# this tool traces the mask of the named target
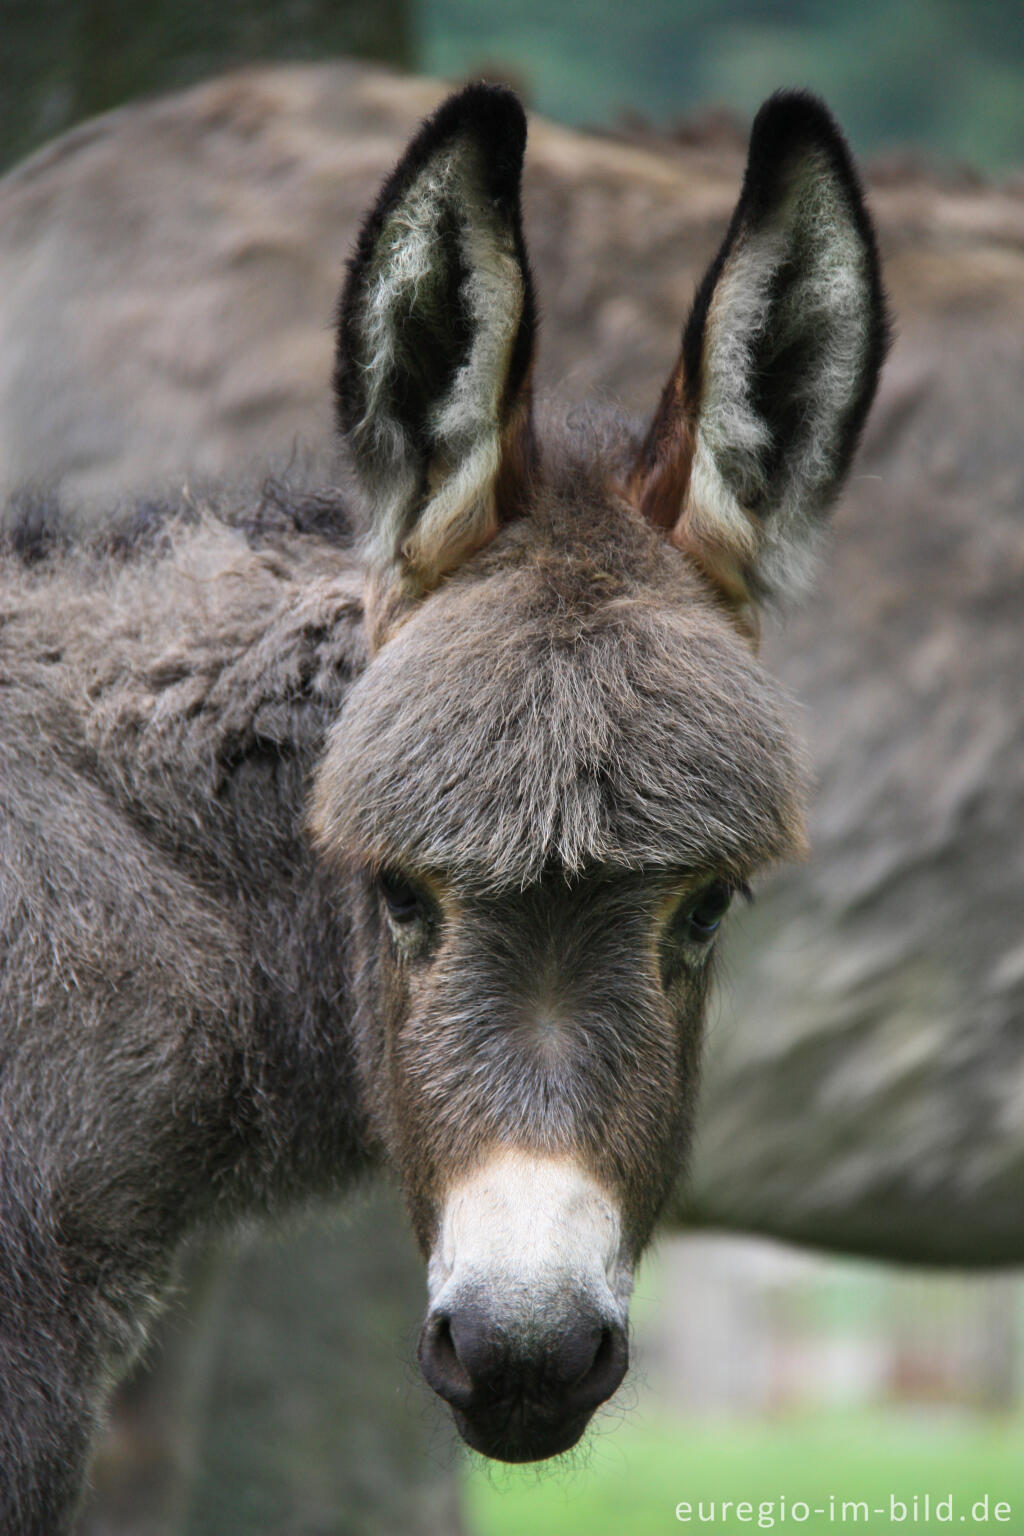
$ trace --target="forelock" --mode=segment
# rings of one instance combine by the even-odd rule
[[[781,698],[725,615],[692,585],[677,596],[648,590],[618,568],[568,571],[573,556],[524,550],[520,561],[444,587],[405,622],[353,687],[318,772],[311,818],[320,846],[376,864],[435,871],[495,888],[529,885],[554,863],[575,874],[591,866],[715,868],[742,874],[801,847],[802,774]]]

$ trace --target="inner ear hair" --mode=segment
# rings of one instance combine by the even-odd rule
[[[335,381],[339,423],[371,505],[371,559],[380,568],[395,571],[410,590],[425,590],[489,539],[514,508],[517,475],[532,459],[529,376],[535,323],[532,283],[521,228],[520,183],[526,130],[524,113],[514,95],[503,87],[472,85],[449,99],[423,126],[380,194],[359,238],[340,303]]]
[[[825,106],[811,95],[787,91],[769,99],[756,117],[741,195],[722,246],[699,287],[684,332],[681,354],[638,460],[631,489],[642,512],[699,562],[735,607],[789,596],[806,585],[819,532],[847,473],[873,395],[887,346],[888,325],[875,238],[849,151]]]

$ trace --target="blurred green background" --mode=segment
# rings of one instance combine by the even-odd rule
[[[824,1533],[844,1524],[924,1531],[994,1527],[1024,1536],[1024,1281],[1015,1272],[961,1275],[813,1255],[761,1240],[696,1234],[664,1240],[641,1268],[632,1312],[635,1383],[603,1413],[576,1461],[544,1474],[475,1463],[466,1480],[467,1515],[477,1536],[656,1536],[671,1529],[716,1531],[725,1536],[757,1528]],[[751,1503],[753,1516],[737,1520],[735,1504]],[[939,1500],[951,1499],[951,1522],[936,1510]],[[676,1521],[676,1506],[691,1505],[689,1521]]]
[[[646,0],[640,5],[611,0],[485,0],[264,0],[89,0],[1,0],[0,168],[83,118],[140,95],[174,89],[247,61],[321,58],[347,53],[449,78],[487,71],[512,78],[537,110],[573,125],[608,126],[635,112],[662,128],[714,101],[749,117],[766,94],[782,84],[809,86],[825,95],[862,154],[899,146],[996,174],[1018,167],[1024,154],[1024,9],[1019,0],[872,0],[824,6],[801,0]]]

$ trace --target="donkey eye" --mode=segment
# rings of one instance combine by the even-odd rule
[[[660,962],[662,983],[668,991],[683,975],[697,971],[704,965],[721,922],[737,891],[746,891],[745,887],[735,885],[725,880],[715,880],[680,901],[663,931]]]
[[[382,871],[378,876],[378,886],[390,916],[395,923],[402,925],[410,924],[419,920],[425,915],[426,907],[425,898],[406,878],[392,871]]]
[[[699,892],[694,902],[685,909],[685,921],[691,938],[699,942],[707,942],[714,935],[731,903],[734,892],[732,887],[724,881],[715,881]]]
[[[670,921],[666,934],[670,948],[677,953],[681,951],[705,950],[709,947],[736,892],[746,889],[720,879],[709,883],[679,904]]]

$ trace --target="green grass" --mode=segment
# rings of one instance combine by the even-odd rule
[[[467,1516],[473,1536],[654,1536],[671,1531],[715,1531],[720,1536],[771,1528],[785,1533],[834,1531],[853,1527],[908,1532],[997,1531],[1024,1536],[1024,1425],[1021,1421],[945,1420],[937,1416],[874,1415],[702,1423],[629,1420],[600,1429],[574,1464],[552,1471],[488,1469],[478,1462],[467,1477]],[[841,1519],[843,1501],[867,1501],[870,1519]],[[752,1503],[752,1519],[737,1519],[735,1507],[721,1515],[721,1500]],[[935,1500],[952,1495],[952,1523],[936,1519]],[[902,1523],[890,1520],[890,1498],[907,1502],[908,1516]],[[718,1500],[715,1521],[699,1520],[698,1504]],[[972,1507],[988,1495],[989,1520],[973,1520]],[[683,1500],[694,1506],[689,1523],[676,1521],[676,1506]],[[812,1512],[808,1519],[792,1518],[794,1501],[806,1501]],[[1011,1505],[1009,1519],[995,1519],[997,1501]],[[932,1517],[925,1522],[923,1494],[932,1496]],[[916,1525],[912,1519],[914,1495],[921,1497]],[[758,1508],[771,1504],[759,1528]],[[783,1496],[787,1514],[780,1518]]]

